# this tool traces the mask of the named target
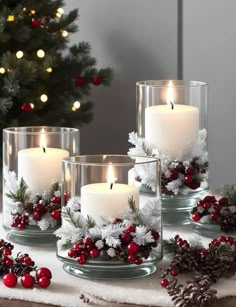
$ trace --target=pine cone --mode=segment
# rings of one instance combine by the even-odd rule
[[[219,221],[221,229],[223,232],[227,233],[234,232],[232,231],[236,230],[236,212],[232,213],[228,208],[226,208],[221,212],[220,216],[220,220]]]
[[[47,211],[50,213],[55,210],[57,210],[61,208],[61,204],[52,203],[52,202],[46,206]]]
[[[33,202],[28,201],[24,203],[23,206],[24,211],[30,214],[32,214],[33,210],[33,206],[34,206]]]

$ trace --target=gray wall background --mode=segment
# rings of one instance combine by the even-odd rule
[[[182,77],[186,79],[206,81],[209,85],[209,119],[208,123],[210,172],[210,183],[213,188],[225,183],[236,183],[234,161],[236,154],[235,136],[236,132],[235,116],[236,112],[236,59],[236,24],[235,20],[236,2],[232,0],[223,1],[219,0],[178,0],[127,0],[67,0],[67,9],[79,8],[80,16],[78,23],[80,31],[71,38],[72,42],[84,40],[90,42],[92,47],[92,54],[97,58],[99,67],[110,66],[115,69],[115,78],[110,88],[100,87],[94,89],[92,99],[95,103],[95,121],[81,129],[81,153],[126,153],[128,148],[128,133],[135,129],[135,82],[139,80],[154,79],[175,79],[178,75],[178,50],[182,50]],[[179,9],[183,3],[183,31],[177,32],[178,16],[182,17]]]

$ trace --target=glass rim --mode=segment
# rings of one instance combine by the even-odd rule
[[[137,81],[136,84],[137,87],[142,87],[161,88],[168,88],[169,86],[169,84],[168,84],[170,81],[174,83],[171,86],[171,87],[176,88],[194,88],[207,87],[208,85],[207,83],[202,81],[186,80],[181,80],[173,79],[171,80],[149,80]]]
[[[118,154],[96,154],[94,155],[81,155],[73,156],[66,158],[62,159],[63,164],[70,164],[74,165],[78,164],[79,165],[98,166],[108,166],[112,164],[114,166],[130,166],[146,164],[152,163],[156,163],[160,160],[158,158],[143,156],[126,155]],[[105,162],[99,161],[101,162],[81,161],[75,161],[76,158],[86,158],[84,157],[89,157],[93,158],[98,157],[102,157],[107,158],[107,157],[128,158],[132,159],[139,158],[145,159],[147,161],[138,162],[134,161],[126,162]]]
[[[77,128],[68,127],[50,126],[22,126],[18,127],[14,126],[15,127],[8,127],[3,129],[3,133],[13,134],[26,135],[38,135],[42,133],[41,129],[46,129],[46,130],[43,131],[43,134],[48,135],[62,134],[73,133],[78,133],[80,130]],[[58,131],[48,131],[47,129],[51,129],[51,130],[55,129]],[[38,131],[31,131],[28,129],[34,129]]]

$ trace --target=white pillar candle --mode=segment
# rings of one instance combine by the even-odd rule
[[[62,159],[69,156],[69,152],[65,150],[61,149],[53,148],[46,148],[44,153],[43,148],[31,148],[20,150],[18,153],[18,176],[19,180],[22,176],[26,182],[28,186],[30,191],[34,193],[41,193],[45,191],[49,191],[51,187],[51,184],[55,181],[61,182],[61,177]]]
[[[145,140],[153,144],[162,154],[168,156],[172,159],[178,159],[181,155],[191,144],[195,142],[198,136],[199,126],[199,111],[196,107],[188,105],[174,104],[174,89],[171,81],[170,80],[167,90],[166,100],[168,104],[164,105],[157,105],[145,108]]]
[[[28,186],[30,191],[34,193],[41,193],[50,191],[52,183],[56,181],[61,182],[61,178],[62,160],[70,155],[67,150],[55,148],[46,148],[46,139],[43,129],[40,137],[40,147],[31,148],[23,149],[18,152],[18,178],[23,178]]]
[[[137,187],[124,184],[115,183],[111,189],[109,183],[95,183],[93,184],[86,185],[81,188],[81,212],[85,217],[88,215],[94,217],[95,221],[99,221],[100,216],[109,216],[113,218],[118,217],[120,212],[128,209],[128,199],[132,197],[134,198],[136,206],[137,208],[139,205],[139,191]]]

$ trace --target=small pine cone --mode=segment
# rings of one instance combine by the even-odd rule
[[[52,202],[46,206],[46,210],[50,213],[55,210],[57,210],[61,208],[61,204],[52,203]]]
[[[23,207],[24,211],[31,214],[33,211],[33,206],[34,206],[33,202],[26,201],[23,205]]]
[[[221,229],[223,232],[227,233],[234,232],[232,231],[236,230],[236,213],[232,213],[227,207],[222,213],[220,216],[220,220],[219,221]]]

